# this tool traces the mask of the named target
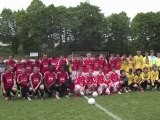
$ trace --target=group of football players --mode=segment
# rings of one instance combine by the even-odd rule
[[[0,59],[0,65],[1,85],[3,96],[6,100],[13,99],[17,96],[26,99],[30,100],[33,98],[39,97],[42,99],[47,96],[50,97],[54,96],[58,99],[64,96],[69,98],[71,94],[78,96],[82,96],[91,94],[96,91],[100,95],[110,95],[114,93],[122,94],[123,90],[125,92],[140,90],[142,93],[146,90],[156,89],[159,90],[160,84],[160,79],[159,75],[160,69],[160,52],[155,57],[153,49],[149,52],[145,52],[144,56],[141,55],[141,51],[137,49],[137,53],[135,56],[131,55],[128,56],[124,55],[120,56],[120,54],[110,54],[110,56],[106,56],[105,54],[96,55],[92,55],[88,52],[86,56],[81,56],[79,55],[63,57],[64,56],[48,58],[45,53],[41,59],[34,58],[36,59],[32,60],[26,55],[24,59],[18,59],[14,60],[13,56],[9,56],[9,59],[5,61],[1,56]]]

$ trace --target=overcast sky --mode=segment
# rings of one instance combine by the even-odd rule
[[[106,16],[108,16],[112,14],[113,13],[118,13],[122,11],[126,12],[129,17],[133,18],[137,13],[142,12],[149,12],[151,11],[156,12],[160,11],[160,0],[88,0],[92,5],[96,5],[96,6],[100,7],[100,8],[105,15]],[[3,8],[10,8],[11,10],[26,9],[30,4],[32,0],[0,0],[0,12],[1,12]],[[42,0],[44,4],[48,5],[53,4],[56,6],[58,6],[63,5],[67,7],[71,6],[74,7],[80,4],[80,2],[84,2],[87,0]]]

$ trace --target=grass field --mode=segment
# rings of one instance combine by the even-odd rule
[[[68,99],[66,98],[60,99],[62,100],[57,100],[53,98],[43,100],[37,99],[30,101],[18,99],[16,100],[5,101],[1,96],[0,101],[0,120],[99,120],[114,120],[110,116],[105,113],[97,108],[95,105],[88,105],[86,100],[82,97],[82,98],[73,97]],[[132,92],[120,95],[117,94],[109,96],[100,96],[96,98],[96,102],[105,108],[119,117],[123,120],[160,120],[159,116],[160,112],[160,92],[158,91],[149,91],[144,93],[136,92]]]

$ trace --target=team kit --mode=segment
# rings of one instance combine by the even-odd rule
[[[84,56],[79,55],[64,57],[63,56],[57,57],[48,58],[45,53],[40,59],[36,58],[32,60],[27,56],[23,59],[14,60],[13,56],[9,56],[8,60],[4,61],[2,57],[0,59],[0,67],[1,83],[2,93],[5,100],[9,100],[16,99],[16,97],[21,97],[29,100],[37,98],[43,99],[47,97],[54,97],[57,99],[61,99],[61,97],[68,97],[74,96],[78,97],[86,95],[93,95],[93,93],[97,93],[99,95],[111,95],[116,93],[120,94],[125,93],[132,91],[137,91],[144,92],[150,90],[159,90],[160,84],[160,75],[159,77],[160,69],[160,52],[155,56],[153,50],[146,52],[142,55],[141,51],[138,49],[136,55],[129,55],[129,56],[117,54],[110,54],[110,56],[106,56],[105,54],[95,55],[88,53]]]

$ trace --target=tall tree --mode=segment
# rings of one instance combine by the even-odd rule
[[[138,13],[134,18],[132,21],[131,25],[132,33],[132,37],[133,39],[132,44],[132,48],[135,48],[132,50],[138,49],[142,49],[140,50],[146,51],[150,49],[155,49],[157,52],[160,48],[159,46],[160,42],[160,13],[156,13],[151,12],[147,13]]]
[[[118,14],[113,14],[105,19],[106,23],[105,29],[106,31],[106,38],[105,43],[107,51],[114,53],[126,53],[128,50],[128,44],[130,36],[130,20],[126,13],[124,12],[122,12]]]
[[[2,16],[0,23],[1,21],[1,35],[2,39],[1,37],[2,42],[7,43],[9,43],[13,52],[13,54],[17,54],[19,45],[19,40],[18,40],[16,35],[17,35],[16,21],[15,20],[13,16],[13,12],[9,9],[5,9],[7,8],[3,9],[2,13],[1,14],[1,18]]]

